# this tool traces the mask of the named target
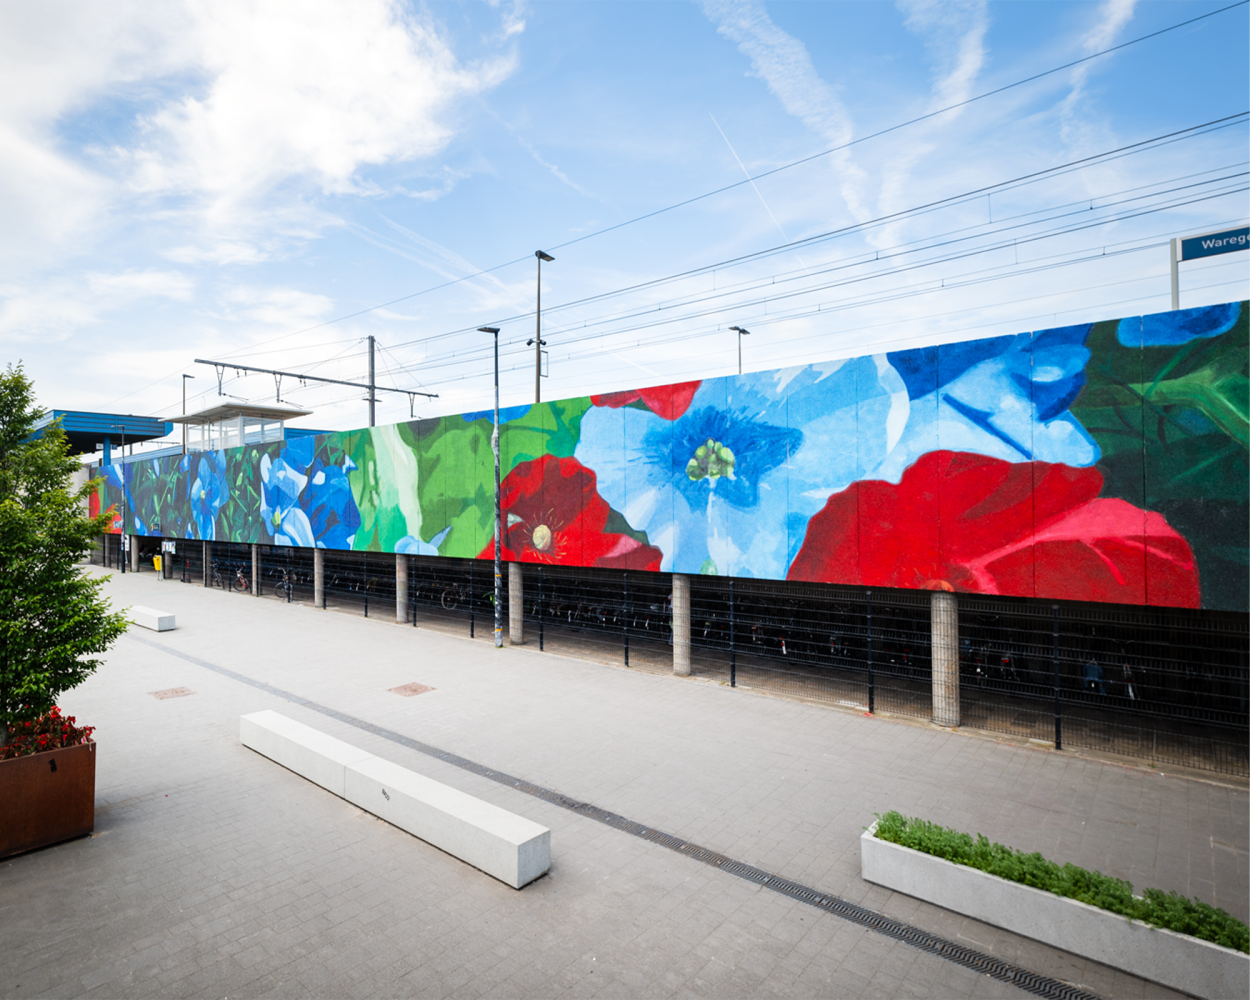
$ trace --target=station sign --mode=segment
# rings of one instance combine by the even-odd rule
[[[1180,240],[1180,260],[1185,261],[1243,250],[1250,248],[1250,227],[1242,227]]]

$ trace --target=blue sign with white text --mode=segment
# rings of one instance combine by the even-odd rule
[[[1181,240],[1180,259],[1183,261],[1247,249],[1250,244],[1250,226]]]

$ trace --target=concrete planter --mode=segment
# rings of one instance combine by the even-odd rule
[[[92,741],[85,744],[0,761],[0,858],[46,846],[91,833],[94,827],[94,807],[96,744]]]
[[[1250,956],[1185,935],[1158,928],[1065,897],[998,878],[987,873],[875,838],[876,823],[860,837],[862,874],[866,880],[1149,980],[1202,998],[1244,997],[1250,994]]]

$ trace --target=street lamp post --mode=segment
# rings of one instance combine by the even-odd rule
[[[732,326],[728,329],[738,334],[738,356],[739,374],[742,374],[742,343],[741,338],[745,335],[750,335],[750,331],[739,326]]]
[[[186,412],[186,380],[196,378],[192,375],[182,374],[182,414],[185,418]],[[185,421],[182,426],[182,454],[185,456],[187,452],[187,431]]]
[[[492,334],[494,338],[494,423],[491,441],[494,458],[494,514],[494,644],[496,648],[502,648],[502,623],[501,602],[502,594],[501,571],[501,520],[500,457],[499,422],[499,369],[498,340],[499,328],[491,327],[482,327],[478,331]]]
[[[535,338],[527,342],[527,346],[533,343],[536,353],[535,386],[535,405],[540,402],[541,355],[542,349],[545,344],[541,337],[541,265],[543,261],[551,262],[555,259],[550,255],[540,250],[534,252],[538,262],[537,267],[536,334]]]
[[[121,454],[123,497],[122,522],[120,538],[122,542],[121,565],[121,573],[124,575],[129,554],[126,543],[129,537],[126,530],[127,526],[128,503],[127,490],[127,464],[125,458],[125,428],[122,424],[120,428],[121,436]]]

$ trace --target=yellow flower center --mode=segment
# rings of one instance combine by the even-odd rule
[[[534,530],[532,534],[532,544],[534,548],[540,551],[544,551],[550,548],[553,536],[549,527],[544,524],[540,524]]]

